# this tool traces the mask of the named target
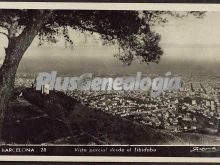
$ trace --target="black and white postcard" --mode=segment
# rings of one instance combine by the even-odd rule
[[[220,157],[220,5],[209,5],[189,4],[185,5],[179,4],[144,4],[93,3],[89,4],[70,3],[13,3],[0,2],[0,144],[0,155],[47,156],[98,156],[133,157]]]

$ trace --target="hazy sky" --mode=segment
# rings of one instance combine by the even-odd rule
[[[198,19],[192,16],[184,18],[185,19],[178,19],[174,17],[169,17],[169,22],[162,27],[161,26],[155,27],[156,31],[162,35],[162,43],[180,44],[181,45],[200,44],[204,45],[209,44],[207,45],[214,44],[220,44],[220,13],[214,12],[210,12],[205,14],[207,15],[200,19]]]
[[[186,18],[178,19],[173,17],[169,17],[169,22],[162,26],[158,26],[152,28],[159,33],[162,37],[160,44],[163,49],[164,53],[162,60],[166,58],[189,59],[211,60],[215,60],[220,61],[220,13],[212,12],[208,12],[204,18],[198,19],[192,16]],[[37,40],[33,43],[24,56],[23,60],[28,59],[35,59],[39,57],[47,56],[47,58],[60,58],[64,61],[68,62],[72,60],[76,62],[82,60],[86,58],[103,58],[103,61],[108,60],[115,60],[113,54],[117,52],[117,50],[114,46],[110,47],[102,46],[100,42],[95,42],[94,38],[97,38],[97,36],[91,37],[87,37],[83,34],[79,34],[79,32],[72,32],[72,37],[75,43],[75,47],[73,51],[64,48],[64,43],[62,41],[55,45],[47,47],[47,49],[44,47],[37,48]],[[4,59],[4,51],[3,47],[7,45],[7,41],[4,36],[0,36],[0,59]]]

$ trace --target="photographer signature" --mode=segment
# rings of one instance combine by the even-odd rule
[[[201,146],[203,147],[194,147],[189,151],[192,152],[215,152],[219,151],[219,148],[215,147],[207,147]]]

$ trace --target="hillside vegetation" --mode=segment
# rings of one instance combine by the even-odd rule
[[[126,119],[108,114],[100,110],[90,108],[82,104],[76,100],[65,95],[64,93],[51,91],[49,95],[42,95],[41,93],[31,89],[25,89],[23,92],[23,98],[13,100],[10,104],[9,110],[6,116],[3,129],[3,137],[7,143],[26,143],[35,144],[46,143],[69,144],[130,144],[134,145],[141,144],[149,145],[162,144],[220,144],[220,137],[197,134],[183,133],[172,133],[161,130],[153,129]]]

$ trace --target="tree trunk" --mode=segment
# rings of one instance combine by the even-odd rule
[[[1,68],[0,69],[0,142],[2,139],[2,123],[4,119],[5,113],[7,109],[8,104],[13,93],[15,78],[16,72],[23,55],[34,39],[35,37],[38,33],[41,28],[46,22],[50,17],[53,13],[50,11],[41,11],[39,15],[39,12],[36,16],[32,16],[33,20],[31,24],[26,26],[26,27],[23,31],[18,37],[14,38],[10,38],[8,39],[9,41],[8,48],[5,49],[5,59]]]

